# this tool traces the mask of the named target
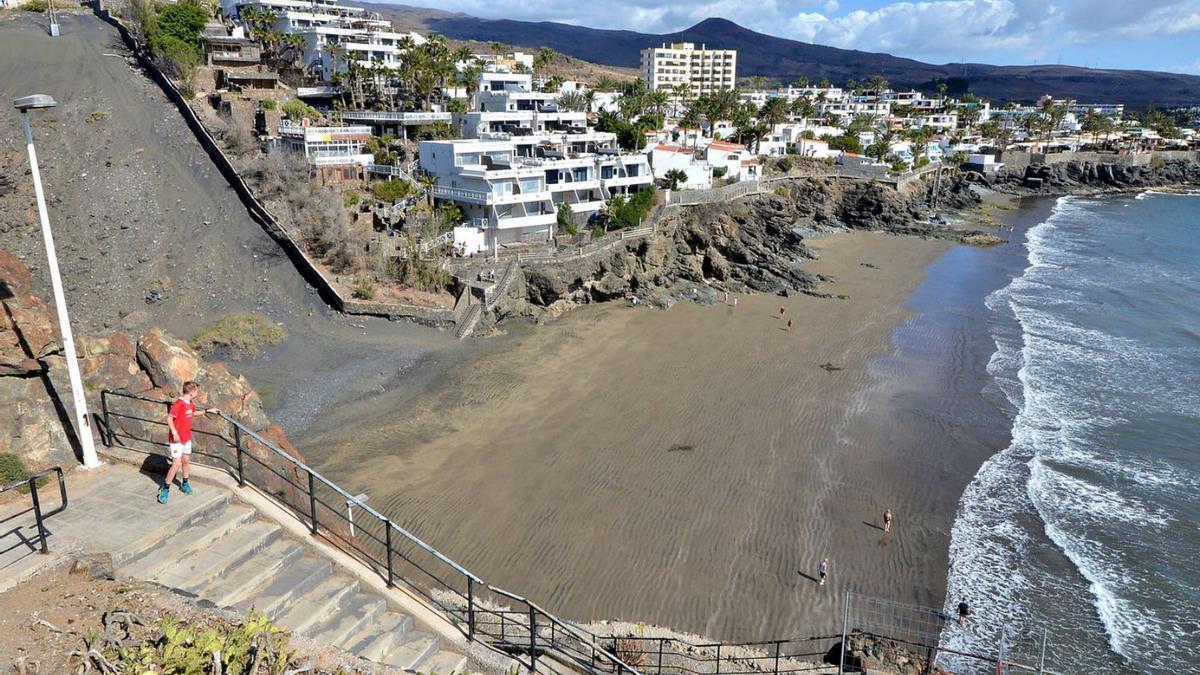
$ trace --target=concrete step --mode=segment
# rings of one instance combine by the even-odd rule
[[[438,651],[416,667],[416,672],[443,675],[459,675],[466,672],[468,663],[467,658],[461,654],[445,651]]]
[[[154,569],[144,577],[166,586],[194,592],[212,580],[252,558],[281,535],[281,527],[273,523],[255,520],[241,525],[220,538],[201,548],[187,548],[168,560],[172,556],[163,556],[165,562]]]
[[[149,573],[160,566],[164,557],[173,558],[183,551],[202,551],[231,532],[242,527],[256,518],[256,511],[247,507],[227,502],[220,507],[209,512],[202,518],[197,518],[169,535],[170,544],[154,546],[125,559],[121,567],[122,573],[139,578],[146,578]]]
[[[180,530],[193,524],[219,515],[230,502],[229,492],[221,490],[202,490],[189,497],[177,491],[172,491],[170,502],[166,505],[161,505],[149,498],[144,516],[148,519],[159,519],[162,524],[134,540],[117,546],[112,552],[114,565],[119,568],[137,558],[141,557],[157,548],[164,540],[175,537]]]
[[[300,593],[290,605],[278,613],[277,623],[297,633],[309,634],[309,629],[341,612],[343,602],[358,592],[358,581],[342,574],[334,574],[324,580],[307,592]]]
[[[372,626],[386,610],[386,603],[374,594],[360,592],[346,598],[340,603],[339,610],[329,619],[316,624],[309,630],[309,634],[319,643],[333,645],[344,648],[350,637],[354,635],[364,626]]]
[[[224,575],[212,580],[196,591],[199,596],[209,600],[220,607],[230,607],[253,592],[267,585],[271,579],[285,568],[304,556],[306,550],[304,546],[292,540],[282,538],[273,542],[251,559],[244,562]]]
[[[436,637],[419,631],[411,631],[401,636],[397,642],[380,661],[385,664],[408,670],[416,670],[420,664],[437,652],[439,648],[439,642]]]
[[[360,628],[359,632],[347,638],[345,642],[345,649],[361,657],[380,662],[387,652],[395,646],[405,633],[411,631],[413,625],[411,617],[405,614],[389,611],[376,621],[368,624]]]
[[[247,611],[253,608],[266,614],[274,619],[298,597],[309,592],[332,574],[332,564],[328,559],[307,555],[282,568],[278,573],[267,580],[263,586],[245,591],[240,599],[236,598],[232,600],[234,607],[241,611]]]

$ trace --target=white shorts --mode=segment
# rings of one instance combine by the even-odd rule
[[[169,443],[170,458],[174,459],[186,455],[192,454],[192,441],[190,440],[185,443]]]

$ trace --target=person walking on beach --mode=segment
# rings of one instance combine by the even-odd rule
[[[828,557],[822,560],[819,566],[818,573],[819,571],[819,585],[825,585],[828,572]]]
[[[886,509],[883,515],[883,529],[885,533],[890,533],[893,517],[893,515],[890,509]]]
[[[180,490],[185,494],[193,494],[189,481],[190,469],[190,455],[192,451],[192,421],[197,412],[193,401],[199,393],[199,385],[193,381],[185,381],[182,387],[181,396],[172,403],[167,417],[168,435],[168,445],[172,461],[157,499],[160,504],[167,504],[169,497],[169,489],[177,473],[181,476]],[[200,412],[200,414],[218,413],[220,409],[212,408]]]
[[[793,327],[793,321],[792,319],[788,319],[787,324],[787,329],[790,333],[791,332]]]
[[[785,307],[781,306],[779,312],[780,319],[783,319],[785,315]]]
[[[965,624],[970,614],[970,608],[964,597],[957,606],[958,620],[959,625]]]

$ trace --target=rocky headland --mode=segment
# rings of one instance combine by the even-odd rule
[[[1177,188],[1200,187],[1200,162],[1183,159],[1162,160],[1155,158],[1147,164],[1125,164],[1115,161],[1074,160],[1056,163],[1032,163],[1023,167],[1001,169],[990,183],[990,187],[1009,194],[1055,196],[1076,194],[1087,195],[1111,192],[1138,191],[1153,188]]]
[[[925,180],[901,189],[884,182],[817,177],[799,177],[778,181],[771,192],[723,203],[667,208],[660,219],[655,234],[599,254],[547,264],[528,264],[505,297],[498,301],[491,319],[496,322],[522,317],[544,322],[577,305],[636,296],[642,301],[665,308],[682,299],[711,303],[723,291],[780,294],[803,293],[823,296],[821,278],[804,270],[804,260],[817,257],[805,242],[807,238],[844,230],[870,230],[972,243],[986,243],[987,232],[949,228],[931,219],[934,183]],[[957,177],[944,180],[936,200],[945,209],[969,209],[981,201],[968,182]]]

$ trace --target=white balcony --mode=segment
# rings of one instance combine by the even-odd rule
[[[547,185],[549,192],[564,192],[569,191],[599,189],[602,181],[598,180],[574,181],[566,181]]]
[[[647,185],[651,183],[653,179],[651,175],[647,175],[629,176],[615,176],[610,178],[602,179],[604,187],[614,187],[638,185]]]
[[[535,226],[550,226],[556,223],[557,216],[555,212],[545,214],[539,214],[517,217],[503,218],[498,220],[496,227],[500,229],[508,229]]]
[[[505,205],[530,202],[551,201],[551,192],[543,191],[523,193],[499,194],[491,192],[454,187],[435,185],[432,189],[433,195],[439,198],[481,205]]]

